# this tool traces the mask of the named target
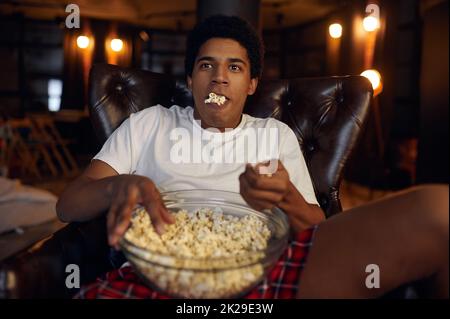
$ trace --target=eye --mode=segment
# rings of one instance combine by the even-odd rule
[[[213,66],[209,63],[204,63],[200,64],[200,69],[209,69]]]
[[[241,71],[241,67],[237,65],[233,64],[234,65],[230,65],[230,67],[229,67],[231,71],[236,72],[237,72]]]

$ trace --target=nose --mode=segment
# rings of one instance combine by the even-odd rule
[[[218,84],[227,85],[228,83],[227,71],[226,67],[222,66],[218,66],[220,67],[215,68],[215,71],[213,75],[212,82],[214,84]]]

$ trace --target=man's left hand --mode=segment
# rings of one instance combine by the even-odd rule
[[[282,201],[288,192],[290,181],[288,172],[280,161],[278,161],[277,169],[275,173],[271,174],[260,174],[260,167],[267,166],[267,163],[260,163],[253,167],[251,164],[247,164],[244,172],[239,176],[240,188],[240,192],[242,196],[249,205],[256,210],[271,209]]]

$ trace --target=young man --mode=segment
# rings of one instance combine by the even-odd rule
[[[294,284],[287,292],[274,284],[265,285],[249,295],[253,297],[345,297],[374,297],[379,296],[405,283],[425,278],[435,296],[448,297],[448,187],[436,186],[419,189],[342,214],[324,222],[324,215],[317,203],[305,163],[294,134],[286,125],[273,119],[256,119],[242,113],[246,98],[255,92],[261,72],[262,48],[259,38],[246,22],[234,17],[214,16],[197,25],[189,37],[186,60],[187,81],[194,98],[194,108],[183,109],[177,106],[166,109],[160,106],[155,106],[132,115],[111,136],[83,174],[69,186],[61,196],[57,205],[58,216],[65,221],[80,221],[92,219],[108,209],[107,224],[110,245],[115,246],[129,225],[132,210],[138,202],[146,207],[158,232],[163,233],[165,224],[174,223],[160,197],[160,190],[201,189],[218,189],[239,192],[251,207],[259,210],[278,206],[286,213],[297,236],[292,245],[303,258],[297,262],[303,265],[308,254],[307,244],[314,242],[303,273],[301,265],[292,268]],[[226,151],[222,162],[195,160],[195,154],[182,158],[190,160],[174,160],[174,137],[178,137],[177,128],[189,131],[189,143],[224,151],[230,143],[237,145],[236,153],[246,153],[246,163],[259,163],[255,166],[228,159]],[[275,170],[267,171],[265,160],[273,160],[273,154],[263,154],[250,143],[242,143],[246,130],[269,129],[276,128],[279,136],[275,154]],[[365,284],[367,266],[376,264],[381,272],[381,287],[369,290]],[[206,135],[210,138],[206,146],[199,135]],[[210,93],[220,97],[212,103]],[[285,278],[279,277],[276,282],[285,282]],[[265,167],[267,174],[260,174]]]
[[[317,203],[309,174],[295,135],[287,125],[274,119],[257,119],[242,113],[247,96],[255,92],[262,67],[262,44],[257,36],[244,21],[237,18],[216,17],[207,21],[194,32],[188,44],[186,63],[187,83],[193,94],[195,107],[181,108],[175,105],[168,109],[158,105],[132,115],[111,136],[80,178],[70,185],[61,197],[57,208],[60,218],[67,221],[81,221],[90,219],[109,209],[108,218],[109,241],[111,245],[115,245],[128,226],[132,209],[138,202],[145,205],[155,223],[156,229],[162,232],[164,224],[172,221],[160,198],[159,190],[173,191],[183,189],[216,189],[239,192],[253,208],[262,209],[280,206],[291,218],[292,225],[299,231],[316,224],[324,219],[324,215]],[[272,128],[278,136],[275,153],[263,148],[254,149],[258,141],[248,140],[252,136],[258,137],[258,132],[265,131],[270,134]],[[270,178],[257,173],[259,166],[254,168],[246,163],[256,164],[262,160],[273,160],[264,153],[272,154],[279,159],[276,172]],[[180,163],[176,155],[176,148],[181,142],[182,146],[201,144],[200,148],[184,152],[196,153]],[[199,161],[194,157],[212,145],[214,151],[222,151],[223,157],[212,161],[203,156]],[[211,92],[225,97],[225,104],[204,103]],[[189,134],[188,140],[172,141],[184,130]],[[244,161],[237,160],[242,155]]]

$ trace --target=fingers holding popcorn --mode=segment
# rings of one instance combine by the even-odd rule
[[[129,226],[133,209],[139,204],[145,207],[152,218],[156,231],[161,235],[164,231],[164,225],[174,223],[174,218],[167,210],[156,187],[151,180],[145,177],[134,175],[121,175],[111,187],[111,203],[107,218],[108,241],[111,246],[118,247],[118,242]]]
[[[258,210],[269,209],[279,205],[289,190],[289,176],[280,161],[276,172],[270,176],[258,173],[258,168],[266,163],[260,163],[254,167],[248,163],[245,170],[239,177],[240,187],[240,192],[242,196],[250,206]]]

